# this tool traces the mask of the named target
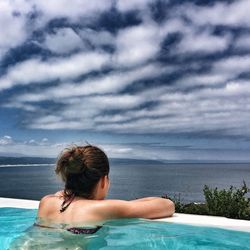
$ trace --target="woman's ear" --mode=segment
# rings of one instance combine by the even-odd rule
[[[102,176],[100,182],[101,180],[101,188],[104,188],[105,184],[105,176]]]

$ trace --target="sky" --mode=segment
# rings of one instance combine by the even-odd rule
[[[72,144],[83,145],[87,142],[101,147],[110,157],[166,160],[231,161],[250,161],[250,81],[250,0],[112,0],[99,1],[71,0],[0,0],[0,154],[22,154],[30,156],[48,156],[55,157],[63,148]]]

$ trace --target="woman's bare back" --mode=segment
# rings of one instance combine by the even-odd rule
[[[71,224],[71,225],[80,224],[89,225],[96,223],[106,219],[103,215],[102,217],[103,211],[101,211],[102,204],[101,203],[106,200],[94,200],[86,199],[79,197],[74,197],[70,203],[64,211],[60,213],[64,199],[63,200],[62,190],[54,194],[47,195],[41,199],[38,212],[38,217],[48,221],[52,221],[55,223]]]
[[[57,193],[43,197],[39,203],[38,217],[46,220],[43,221],[52,221],[55,223],[61,223],[73,225],[97,225],[104,223],[106,220],[122,218],[139,218],[137,217],[146,218],[159,218],[171,216],[174,212],[174,204],[169,200],[157,197],[149,197],[130,201],[122,200],[114,200],[110,199],[102,200],[96,200],[86,199],[79,197],[74,197],[69,203],[66,209],[62,212],[60,212],[64,200],[62,191],[57,192]]]

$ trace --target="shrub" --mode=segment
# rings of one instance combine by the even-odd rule
[[[229,218],[246,219],[250,220],[250,199],[244,196],[249,192],[249,189],[243,180],[243,185],[238,189],[232,186],[230,186],[229,190],[223,189],[219,191],[217,187],[213,189],[205,185],[203,190],[209,214],[212,215],[224,216]]]
[[[243,180],[243,185],[238,189],[232,186],[227,190],[226,189],[218,190],[218,188],[210,188],[206,185],[204,186],[203,191],[205,198],[205,203],[190,203],[186,204],[181,201],[180,193],[178,197],[174,196],[173,198],[167,197],[167,195],[161,196],[163,198],[168,198],[172,200],[175,204],[175,211],[179,213],[197,214],[204,215],[211,215],[228,217],[229,218],[250,220],[250,198],[246,197],[246,195],[250,190],[246,184]]]

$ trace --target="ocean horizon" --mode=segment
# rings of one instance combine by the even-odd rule
[[[250,163],[234,162],[229,163],[223,162],[212,163],[206,162],[180,162],[163,162],[155,160],[123,159],[110,158],[110,178],[111,184],[109,193],[106,199],[121,199],[128,200],[150,196],[157,196],[166,195],[173,198],[175,197],[184,202],[204,202],[203,189],[204,185],[221,188],[228,188],[231,186],[240,187],[244,181],[250,186],[250,169]],[[0,173],[2,180],[0,184],[0,197],[39,200],[45,195],[55,192],[63,188],[63,184],[54,172],[55,166],[55,158],[19,157],[0,157]]]

